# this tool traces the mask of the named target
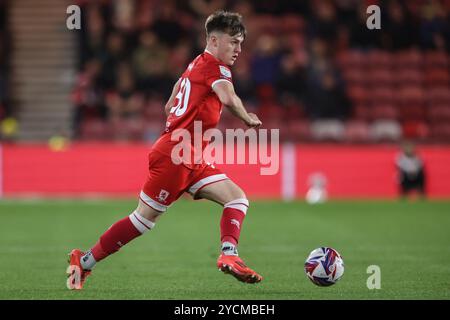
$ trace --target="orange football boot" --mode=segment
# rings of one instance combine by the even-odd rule
[[[68,275],[67,284],[68,289],[73,290],[80,290],[82,289],[87,277],[91,274],[91,270],[83,270],[80,262],[81,258],[85,253],[78,249],[73,249],[69,255],[69,265],[66,271]]]
[[[221,254],[217,261],[217,266],[220,270],[226,274],[230,274],[240,281],[247,283],[256,283],[262,281],[264,278],[253,270],[246,266],[242,259],[237,256]]]

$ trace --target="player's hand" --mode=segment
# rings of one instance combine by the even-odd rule
[[[256,114],[252,113],[248,113],[248,114],[250,118],[246,123],[247,126],[252,128],[256,128],[262,125],[262,123],[259,119]]]

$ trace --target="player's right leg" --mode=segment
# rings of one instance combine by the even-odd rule
[[[67,270],[68,275],[67,286],[69,289],[76,290],[82,289],[87,277],[91,274],[92,269],[96,263],[104,259],[108,256],[116,252],[122,247],[137,237],[151,230],[163,212],[156,210],[140,199],[138,206],[131,214],[113,224],[100,238],[96,244],[87,252],[83,252],[79,249],[72,250],[69,255],[69,266]]]
[[[82,289],[85,279],[90,273],[95,264],[116,252],[122,247],[137,237],[147,232],[152,229],[159,218],[166,210],[168,206],[180,196],[182,191],[185,187],[183,177],[188,175],[189,171],[182,165],[176,166],[172,163],[170,157],[161,156],[160,154],[151,152],[149,156],[149,176],[141,191],[138,206],[133,212],[115,223],[100,237],[97,243],[93,246],[87,252],[83,252],[79,249],[75,249],[70,253],[69,266],[67,270],[69,277],[67,283],[68,289]]]

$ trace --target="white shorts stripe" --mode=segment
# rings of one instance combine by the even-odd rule
[[[157,202],[152,199],[142,191],[140,193],[140,199],[143,201],[152,208],[156,210],[161,212],[165,212],[167,210],[167,206],[161,204]]]
[[[224,174],[217,174],[202,179],[194,184],[189,188],[189,193],[194,194],[201,188],[206,185],[211,183],[227,179],[229,178]]]

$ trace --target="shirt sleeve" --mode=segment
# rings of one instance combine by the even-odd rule
[[[232,83],[232,76],[231,71],[228,66],[227,66],[220,64],[212,64],[211,66],[207,68],[206,73],[206,84],[211,87],[212,87],[217,83],[223,81],[227,81],[231,83]]]

